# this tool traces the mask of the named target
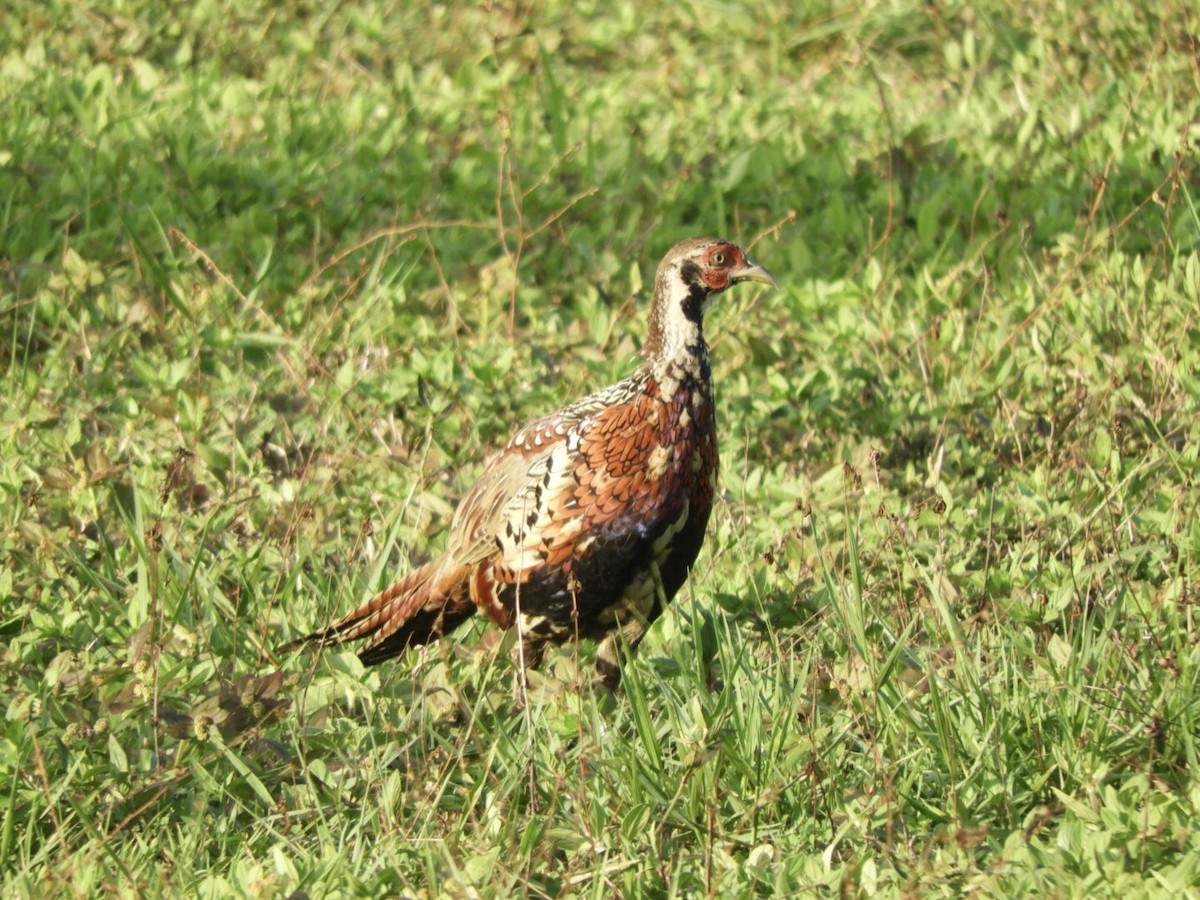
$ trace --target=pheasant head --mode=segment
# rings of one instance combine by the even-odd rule
[[[772,286],[776,284],[774,277],[733,243],[716,238],[705,237],[686,240],[671,249],[660,264],[656,276],[646,344],[644,354],[648,362],[666,362],[686,355],[703,356],[706,351],[701,320],[717,295],[731,286],[743,282],[756,282]]]

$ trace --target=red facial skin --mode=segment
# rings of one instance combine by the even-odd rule
[[[721,243],[712,247],[705,255],[705,264],[701,272],[701,276],[706,286],[713,291],[721,291],[729,286],[731,276],[746,265],[745,257],[737,246],[727,243]]]

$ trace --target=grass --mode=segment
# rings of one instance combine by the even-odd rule
[[[845,894],[1200,895],[1197,625],[1200,253],[1197,22],[1189,5],[984,3],[574,5],[286,4],[268,9],[204,0],[166,16],[145,0],[91,6],[17,0],[0,26],[0,606],[5,717],[0,738],[0,864],[4,894],[579,896]],[[615,699],[590,693],[587,646],[552,657],[526,714],[513,710],[506,647],[480,626],[396,664],[364,671],[350,651],[280,656],[275,648],[353,604],[444,544],[450,514],[487,454],[525,420],[629,372],[642,336],[646,279],[675,239],[714,232],[749,243],[783,288],[728,296],[709,317],[722,430],[723,492],[695,575],[643,647]]]

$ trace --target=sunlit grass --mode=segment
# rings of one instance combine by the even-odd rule
[[[1135,5],[866,3],[806,10],[768,3],[453,8],[369,1],[327,10],[201,2],[165,18],[155,4],[130,1],[106,9],[19,2],[0,25],[0,611],[6,715],[0,747],[0,862],[7,894],[785,895],[812,892],[1030,895],[1187,894],[1200,879],[1195,618],[1200,275],[1194,13],[1180,3],[1154,13]],[[780,291],[728,295],[709,317],[721,425],[722,495],[693,578],[647,639],[615,698],[591,693],[589,645],[553,654],[518,712],[505,641],[479,624],[395,664],[364,671],[350,650],[280,656],[276,648],[350,606],[444,545],[451,512],[486,458],[523,421],[628,373],[641,341],[648,277],[675,240],[704,232],[737,238],[781,279]]]

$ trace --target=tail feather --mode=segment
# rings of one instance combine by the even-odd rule
[[[470,617],[476,611],[469,590],[469,568],[442,557],[419,568],[339,619],[281,648],[286,651],[304,644],[333,645],[362,638],[371,638],[358,654],[364,664],[372,665],[401,654],[409,647],[421,645],[436,640]]]

